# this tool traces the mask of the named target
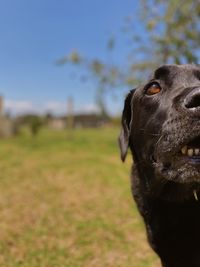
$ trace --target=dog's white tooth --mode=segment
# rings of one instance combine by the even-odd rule
[[[188,149],[187,151],[187,155],[190,157],[194,156],[193,155],[193,149]]]
[[[181,150],[182,154],[186,155],[187,153],[187,146],[184,146]]]
[[[196,190],[193,191],[193,192],[195,200],[198,201],[198,196]]]
[[[199,155],[200,149],[196,148],[194,150],[195,155]]]

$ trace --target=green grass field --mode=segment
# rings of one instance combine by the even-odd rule
[[[112,267],[155,267],[159,266],[158,260],[147,244],[144,227],[131,196],[129,178],[131,162],[130,156],[125,164],[120,163],[117,141],[118,129],[97,129],[95,130],[79,130],[72,132],[49,132],[45,129],[34,139],[26,133],[12,139],[0,140],[0,266],[7,267]]]

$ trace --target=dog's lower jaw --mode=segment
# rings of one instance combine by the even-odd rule
[[[133,192],[140,197],[142,191],[145,196],[149,196],[151,199],[156,198],[174,203],[184,202],[190,200],[199,200],[200,196],[200,184],[199,179],[188,178],[185,182],[176,178],[172,176],[171,178],[167,175],[163,174],[160,169],[156,168],[155,164],[137,164],[137,162],[133,166],[132,170],[133,174],[132,181]],[[134,188],[138,188],[137,190]],[[151,178],[154,177],[154,179]]]

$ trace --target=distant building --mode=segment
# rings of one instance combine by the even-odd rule
[[[95,128],[100,127],[106,124],[109,120],[108,118],[104,118],[100,115],[96,114],[82,114],[78,115],[75,115],[74,118],[74,128]]]
[[[9,118],[5,117],[1,116],[3,117],[0,117],[0,138],[5,137],[9,137],[13,135],[14,133],[14,129],[12,120]]]
[[[48,118],[48,122],[47,124],[49,128],[57,130],[62,130],[66,128],[66,118],[58,117],[59,118],[54,117],[49,119]]]
[[[100,127],[108,123],[109,122],[109,118],[104,118],[101,116],[97,114],[81,114],[77,115],[74,115],[73,118],[73,128],[95,128]],[[70,128],[72,127],[71,122],[72,121],[67,118],[69,117],[53,117],[49,118],[47,123],[48,127],[49,127],[56,130],[61,130],[66,128]],[[69,125],[67,124],[70,123]]]

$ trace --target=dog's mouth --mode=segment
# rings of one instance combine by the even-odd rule
[[[200,136],[196,137],[192,140],[183,146],[182,147],[180,151],[180,153],[184,158],[192,163],[196,164],[200,164]]]
[[[180,142],[177,138],[177,142],[168,143],[169,150],[166,149],[167,145],[164,147],[165,151],[161,149],[156,150],[155,157],[153,157],[153,164],[158,175],[162,177],[167,181],[172,181],[179,184],[189,184],[194,183],[200,185],[200,135],[194,136],[191,132],[191,137],[186,138]]]
[[[161,150],[161,153],[156,154],[157,158],[153,158],[153,164],[155,168],[156,176],[161,177],[163,186],[164,189],[162,193],[163,197],[166,196],[166,198],[177,198],[181,200],[192,198],[200,201],[200,134],[199,136],[193,137],[189,139],[189,137],[182,142],[173,146],[172,144],[173,149],[170,149],[170,152],[165,154]]]
[[[152,161],[155,163],[159,162],[159,158],[165,162],[177,161],[181,160],[182,163],[186,161],[189,163],[200,164],[200,135],[198,136],[197,136],[192,139],[187,138],[186,140],[181,142],[181,143],[176,144],[176,142],[172,142],[175,143],[171,146],[170,142],[167,147],[166,145],[165,148],[160,150],[160,149],[154,150],[155,154],[152,155]],[[169,146],[171,148],[168,150]],[[160,146],[161,145],[157,146],[160,147]]]

